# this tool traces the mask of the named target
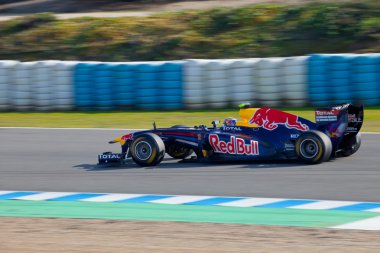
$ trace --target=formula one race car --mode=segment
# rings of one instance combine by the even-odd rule
[[[157,128],[154,122],[152,130],[137,131],[114,139],[111,143],[121,143],[122,153],[106,152],[98,156],[99,164],[107,164],[122,163],[127,159],[131,157],[135,163],[141,166],[154,166],[159,164],[163,159],[166,153],[170,156],[177,159],[183,159],[194,153],[199,160],[217,161],[236,160],[301,160],[307,163],[315,164],[327,161],[332,157],[341,156],[350,156],[360,148],[361,140],[359,132],[363,122],[363,105],[355,106],[351,104],[343,104],[322,109],[316,109],[315,114],[315,123],[292,114],[275,109],[265,108],[251,108],[249,104],[242,104],[239,112],[240,120],[227,118],[221,127],[217,127],[218,121],[212,121],[212,128],[204,125],[191,127],[179,125],[168,128]]]

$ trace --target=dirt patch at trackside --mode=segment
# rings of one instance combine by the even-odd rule
[[[116,253],[133,252],[153,252],[158,253],[163,252],[167,253],[182,252],[196,253],[207,252],[299,252],[343,252],[347,253],[368,252],[378,252],[380,245],[380,232],[352,230],[343,230],[288,227],[271,227],[251,225],[172,222],[112,220],[77,219],[29,218],[0,217],[0,251],[6,253],[32,253],[89,252],[93,253],[108,252]]]

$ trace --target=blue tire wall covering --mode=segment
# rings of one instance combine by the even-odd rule
[[[122,110],[129,109],[133,108],[136,102],[136,86],[137,78],[136,71],[137,65],[132,63],[130,64],[124,63],[126,64],[118,64],[114,69],[114,82],[115,80],[114,87],[114,103],[117,108]]]
[[[183,69],[182,71],[183,62],[166,62],[160,66],[158,77],[159,81],[159,91],[158,96],[160,104],[160,108],[165,109],[179,109],[183,107],[182,100],[183,100],[182,95],[182,82]]]
[[[116,84],[114,75],[116,66],[115,64],[98,64],[93,67],[93,74],[94,78],[93,87],[94,88],[93,93],[93,97],[95,101],[95,105],[94,106],[96,110],[111,110],[116,108],[115,103],[114,92]],[[91,86],[91,83],[88,84]]]
[[[372,55],[356,56],[353,60],[352,69],[353,77],[352,81],[353,87],[353,95],[356,101],[369,105],[376,105],[380,104],[380,54],[374,54]]]
[[[328,60],[328,83],[329,91],[331,99],[331,102],[336,103],[343,103],[352,101],[352,85],[351,81],[352,77],[351,69],[352,65],[351,63],[353,57],[349,55],[331,55]]]
[[[75,104],[78,110],[94,110],[97,104],[95,98],[99,94],[95,90],[94,79],[97,77],[94,77],[94,71],[98,63],[80,63],[75,67],[74,76],[74,90]]]
[[[137,65],[136,72],[137,75],[135,91],[136,91],[136,106],[141,109],[148,110],[156,110],[160,108],[160,103],[158,97],[159,93],[159,89],[158,72],[160,63],[145,63]]]
[[[337,55],[317,54],[310,56],[308,63],[308,91],[309,103],[312,105],[324,105],[336,103],[353,102],[362,103],[366,105],[376,105],[380,104],[380,54],[343,54]]]
[[[310,55],[308,63],[308,79],[307,81],[309,104],[322,105],[328,104],[330,99],[329,96],[329,90],[328,67],[328,56],[324,55]]]

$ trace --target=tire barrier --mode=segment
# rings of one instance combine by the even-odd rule
[[[165,62],[160,68],[158,79],[159,81],[159,95],[158,95],[160,107],[164,109],[177,109],[183,107],[182,102],[183,98],[182,97],[183,86],[182,88],[183,80],[182,81],[183,74],[183,62]]]
[[[308,57],[291,57],[285,59],[282,63],[282,72],[280,77],[283,81],[282,97],[284,101],[284,104],[291,106],[300,106],[308,104],[306,91],[307,85],[307,63]]]
[[[94,62],[56,61],[20,62],[16,61],[0,61],[0,110],[40,111],[73,110],[129,110],[133,109],[152,110],[173,110],[185,108],[193,109],[216,108],[224,108],[234,106],[243,102],[249,102],[258,106],[288,106],[323,105],[346,102],[359,102],[368,105],[380,105],[380,54],[315,54],[309,56],[220,60],[191,59],[179,61],[145,62],[120,62],[114,63]]]
[[[327,57],[322,55],[313,55],[309,58],[308,65],[308,94],[310,102],[317,105],[323,105],[329,103],[330,100],[329,95],[329,87],[328,70],[328,66]]]
[[[364,104],[373,105],[380,105],[380,54],[372,54],[374,55],[357,56],[353,58],[352,67],[353,80],[352,81],[352,90],[353,96],[355,100]]]
[[[209,61],[205,60],[188,60],[184,62],[183,76],[184,84],[183,93],[183,97],[184,103],[188,109],[199,109],[204,108],[207,100],[206,91],[205,93],[206,88],[204,78],[205,80],[205,72],[206,66]]]
[[[206,102],[209,107],[214,108],[224,108],[228,106],[229,98],[229,71],[231,68],[231,61],[227,60],[212,60],[207,63],[205,67],[206,69],[204,83],[205,81],[205,92],[207,96]]]
[[[115,76],[114,83],[114,103],[115,107],[119,109],[124,110],[132,109],[136,102],[136,94],[134,85],[137,83],[136,66],[135,64],[130,64],[124,63],[126,64],[119,64],[115,66],[114,71],[114,78]]]
[[[83,62],[77,64],[74,69],[74,80],[73,84],[74,88],[74,98],[75,104],[77,109],[82,110],[95,110],[95,99],[94,95],[95,91],[94,79],[95,79],[94,75],[94,71],[97,66],[97,63],[89,62]]]
[[[114,94],[115,94],[114,90],[117,85],[114,85],[115,81],[115,71],[116,65],[112,64],[106,64],[100,63],[102,64],[90,65],[93,66],[91,71],[93,78],[93,87],[91,87],[91,83],[88,83],[91,89],[94,108],[97,110],[110,110],[115,109],[115,105],[114,100],[115,102]]]
[[[36,62],[31,70],[30,74],[32,90],[32,94],[31,98],[34,106],[35,106],[35,110],[40,111],[47,111],[55,108],[55,93],[56,95],[55,88],[56,88],[54,75],[55,73],[55,66],[57,63],[57,61],[43,61],[39,62]]]
[[[24,63],[19,62],[14,66],[13,70],[10,74],[11,78],[10,89],[11,106],[16,110],[21,111],[29,111],[35,109],[34,92],[34,72],[37,62],[22,62]]]
[[[67,61],[63,62],[59,62],[55,64],[54,72],[53,75],[54,79],[53,79],[52,83],[55,87],[54,92],[54,105],[56,110],[61,110],[66,111],[73,110],[75,106],[74,99],[74,88],[73,83],[74,79],[73,77],[75,66],[79,63],[74,61]]]
[[[308,80],[307,80],[309,100],[310,104],[324,105],[332,103],[353,102],[358,102],[367,105],[376,105],[380,104],[380,54],[320,54],[318,55],[311,55],[308,61]]]
[[[257,65],[260,59],[238,59],[231,64],[231,69],[228,76],[229,78],[229,82],[228,86],[230,87],[229,95],[230,93],[232,105],[235,106],[244,102],[256,101],[257,95],[256,89],[257,81],[255,77],[255,73],[257,70]]]
[[[257,96],[259,104],[264,104],[270,106],[278,106],[282,100],[282,92],[284,88],[283,82],[283,78],[281,78],[281,68],[284,58],[265,58],[267,59],[262,59],[258,62],[258,66],[256,74],[257,81]]]
[[[159,93],[159,83],[158,76],[160,65],[163,63],[143,63],[136,66],[136,75],[137,73],[135,92],[136,90],[136,103],[139,108],[147,110],[155,110],[159,109],[159,101],[158,97]]]
[[[13,71],[14,67],[17,63],[17,61],[0,61],[0,110],[9,110],[13,109],[12,106],[12,99],[13,95],[11,91],[11,88],[12,78],[10,74]]]
[[[352,101],[353,97],[352,96],[351,73],[351,66],[352,56],[346,55],[333,55],[329,56],[328,63],[328,75],[329,83],[328,83],[331,100],[334,103],[342,103]]]

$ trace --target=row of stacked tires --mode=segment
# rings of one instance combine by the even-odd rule
[[[150,110],[183,108],[182,95],[182,73],[183,63],[178,61],[166,62],[120,63],[85,62],[53,61],[23,62],[11,61],[0,61],[0,110],[38,111],[71,110],[75,109],[84,110],[107,110],[136,108]]]
[[[182,62],[155,62],[133,63],[108,63],[89,62],[78,64],[75,69],[74,78],[76,108],[84,110],[103,110],[126,109],[136,108],[149,110],[168,109],[178,109],[183,107],[182,100]]]
[[[48,110],[72,110],[74,107],[73,85],[72,78],[74,69],[76,62],[47,61],[32,62],[0,61],[0,110],[39,110],[43,111]]]
[[[320,54],[318,55],[311,55],[308,61],[308,96],[311,104],[324,105],[330,103],[340,103],[348,101],[358,102],[368,105],[380,105],[380,54],[348,54],[342,55]]]
[[[380,105],[380,54],[342,54],[338,55],[324,54],[310,55],[312,56],[215,60],[203,60],[193,59],[181,61],[147,62],[120,62],[116,63],[94,62],[42,61],[34,62],[0,61],[0,110],[88,110],[122,110],[126,109],[165,110],[187,108],[193,109],[208,108],[224,108],[248,101],[255,105],[282,106],[323,105],[345,102],[359,102],[369,105]]]
[[[214,108],[221,108],[238,104],[245,101],[252,101],[257,104],[263,104],[271,106],[284,105],[294,106],[307,104],[306,84],[307,76],[307,63],[308,57],[290,57],[286,58],[241,59],[223,60],[189,60],[185,62],[184,75],[184,94],[185,104],[190,108],[203,108],[206,106]]]

